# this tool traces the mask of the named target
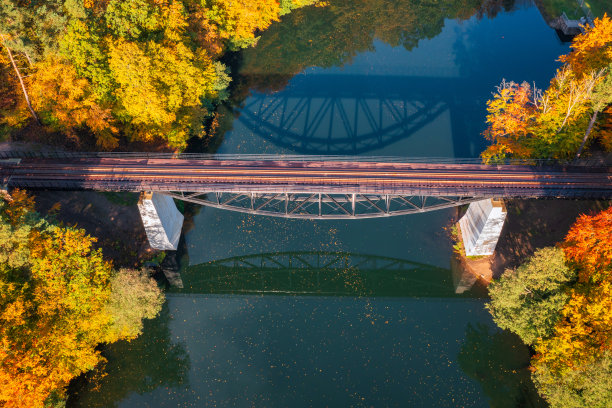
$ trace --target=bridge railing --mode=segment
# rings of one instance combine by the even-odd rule
[[[127,159],[167,159],[190,160],[222,160],[245,161],[302,161],[361,162],[402,163],[451,164],[485,164],[481,158],[418,157],[380,156],[321,155],[266,154],[228,154],[184,153],[132,152],[81,152],[59,151],[34,151],[18,150],[16,151],[0,151],[0,160],[7,159],[83,159],[104,158]],[[593,159],[581,159],[577,162],[552,159],[507,159],[488,164],[503,165],[533,165],[537,166],[554,165],[569,165],[573,164],[588,165],[602,165],[601,161]]]

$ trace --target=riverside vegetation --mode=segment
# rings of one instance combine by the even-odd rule
[[[226,89],[230,81],[228,69],[219,59],[228,50],[236,50],[254,44],[257,40],[256,34],[293,9],[315,3],[317,0],[240,0],[236,1],[214,0],[72,0],[36,1],[2,0],[0,6],[1,75],[0,126],[3,134],[14,132],[34,120],[43,125],[46,130],[66,135],[76,143],[88,136],[94,139],[99,149],[114,149],[122,137],[128,141],[161,142],[175,149],[185,148],[188,137],[204,135],[206,122],[211,120],[215,104],[227,97]]]
[[[570,53],[559,58],[565,64],[559,69],[546,90],[540,90],[526,82],[520,84],[504,80],[498,87],[493,99],[487,103],[487,129],[483,135],[493,143],[481,155],[486,162],[494,162],[510,158],[566,159],[580,157],[586,144],[597,143],[606,150],[612,150],[612,51],[612,20],[605,14],[601,19],[595,19],[593,27],[588,27],[585,33],[577,36],[572,43]]]
[[[101,251],[92,248],[96,240],[82,230],[53,224],[34,212],[34,200],[23,191],[15,190],[0,203],[0,384],[0,405],[4,407],[38,407],[61,404],[65,394],[65,388],[71,379],[103,363],[98,344],[135,339],[142,331],[142,320],[155,317],[161,309],[163,296],[155,281],[141,271],[123,269],[114,271],[111,264],[103,259]]]
[[[498,326],[516,333],[534,352],[531,361],[532,377],[538,391],[553,408],[608,407],[612,404],[612,291],[612,207],[593,215],[583,215],[573,224],[564,241],[556,247],[542,248],[515,270],[509,270],[489,287],[491,299],[488,308]],[[492,100],[488,102],[488,128],[484,135],[494,142],[482,155],[487,161],[495,161],[509,157],[567,159],[580,156],[586,143],[598,143],[609,150],[612,145],[612,21],[606,15],[574,40],[571,53],[560,58],[564,63],[546,91],[537,90],[526,83],[503,82]]]

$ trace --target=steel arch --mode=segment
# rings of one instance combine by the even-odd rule
[[[263,193],[241,192],[164,192],[163,194],[179,200],[216,208],[252,214],[289,218],[304,219],[349,219],[374,218],[419,213],[453,207],[480,200],[482,197],[455,197],[388,195],[382,195],[351,193],[347,194],[317,193]]]

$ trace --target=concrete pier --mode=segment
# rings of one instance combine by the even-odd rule
[[[182,214],[178,211],[172,198],[162,194],[154,192],[146,192],[141,194],[138,204],[139,210],[150,246],[155,249],[164,250],[176,250],[180,237],[184,218]]]
[[[471,203],[466,214],[459,221],[460,227],[465,250],[467,256],[491,255],[493,254],[504,224],[507,213],[503,202],[491,199],[487,199]]]

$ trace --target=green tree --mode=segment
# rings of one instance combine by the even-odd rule
[[[552,408],[609,408],[612,402],[612,358],[612,353],[608,350],[602,357],[591,363],[578,369],[569,371],[562,376],[556,375],[549,365],[539,365],[533,375],[533,380],[542,396],[549,402]]]
[[[500,279],[491,283],[489,287],[491,302],[486,306],[498,326],[516,333],[525,343],[530,345],[535,344],[538,339],[550,336],[553,332],[556,323],[560,317],[560,312],[570,298],[566,292],[569,284],[576,280],[576,273],[566,266],[562,249],[549,247],[536,251],[533,256],[515,270],[507,270]]]
[[[143,271],[124,269],[120,269],[111,279],[111,293],[108,305],[108,312],[112,317],[111,337],[117,337],[125,339],[132,339],[142,334],[143,324],[143,319],[151,319],[157,316],[164,301],[163,297],[155,281],[151,279],[147,273]]]

